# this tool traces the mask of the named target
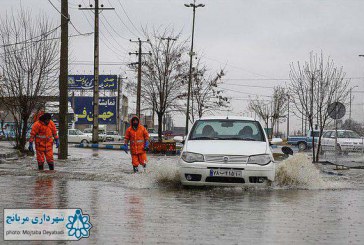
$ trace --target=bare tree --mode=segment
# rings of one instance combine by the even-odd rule
[[[149,50],[152,54],[144,57],[142,72],[142,102],[148,109],[152,110],[157,114],[158,120],[158,135],[159,141],[162,141],[162,128],[164,113],[172,111],[182,111],[181,99],[187,88],[186,79],[186,75],[188,66],[187,62],[183,59],[182,55],[187,52],[186,41],[179,41],[180,35],[181,34],[175,35],[173,30],[163,29],[155,29],[149,33],[145,30],[145,34],[149,41]],[[130,82],[128,86],[132,93],[135,93],[135,82]],[[169,37],[172,37],[178,40],[165,40]]]
[[[264,122],[267,129],[269,125],[269,119],[270,119],[272,131],[269,137],[272,138],[273,136],[273,130],[275,126],[281,118],[283,118],[287,110],[288,103],[287,102],[288,98],[287,93],[285,88],[280,86],[276,86],[273,90],[273,95],[270,100],[264,100],[256,98],[250,101],[249,105],[249,109],[255,112]]]
[[[271,117],[271,121],[272,129],[274,129],[274,126],[278,124],[281,119],[286,116],[286,112],[288,107],[288,96],[287,92],[285,88],[281,86],[275,86],[274,89],[272,100],[272,109],[270,117]],[[278,134],[278,127],[277,130],[276,134]]]
[[[348,87],[349,81],[345,79],[345,74],[342,67],[336,67],[333,61],[329,56],[326,60],[322,53],[318,55],[311,52],[310,55],[309,61],[302,64],[298,61],[297,64],[292,63],[290,66],[290,95],[292,96],[294,104],[296,108],[296,115],[308,118],[310,129],[313,130],[316,123],[319,130],[319,137],[317,151],[315,153],[315,147],[313,147],[313,162],[317,162],[319,159],[319,153],[321,149],[321,140],[323,131],[330,121],[328,110],[329,105],[335,102],[339,102],[346,103],[347,97],[349,92]]]
[[[196,118],[200,118],[206,114],[213,114],[215,111],[224,109],[229,107],[230,101],[228,97],[224,96],[224,91],[218,87],[223,83],[221,79],[225,74],[224,70],[222,69],[214,76],[207,74],[207,68],[205,65],[201,65],[201,59],[199,59],[193,73],[192,92],[191,100],[190,121],[193,122]]]
[[[0,90],[0,102],[4,104],[11,114],[14,119],[15,124],[16,146],[17,149],[24,151],[26,142],[26,135],[29,128],[29,119],[32,112],[40,102],[40,97],[50,95],[56,87],[59,51],[59,41],[56,35],[59,27],[54,27],[45,16],[32,17],[32,13],[22,10],[16,14],[5,15],[0,21],[0,38],[1,44],[0,65],[4,78],[1,83]]]
[[[249,110],[254,111],[258,116],[258,117],[264,121],[265,128],[268,130],[269,124],[269,119],[271,114],[270,103],[263,99],[255,98],[257,99],[252,99],[249,103]]]

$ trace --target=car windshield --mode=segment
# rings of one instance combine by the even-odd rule
[[[189,139],[192,140],[234,140],[257,141],[265,141],[265,138],[263,130],[260,125],[258,121],[243,120],[212,119],[208,120],[200,120],[195,123],[191,131]]]

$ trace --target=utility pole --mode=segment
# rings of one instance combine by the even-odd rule
[[[121,129],[120,116],[121,112],[120,111],[120,101],[121,95],[122,81],[123,79],[127,79],[127,77],[118,76],[118,80],[117,95],[117,125],[116,123],[118,133],[121,133]]]
[[[352,120],[351,122],[352,116],[352,91],[353,89],[359,87],[357,86],[353,86],[355,87],[351,87],[350,90],[350,97],[349,112],[349,125],[351,128]]]
[[[290,117],[290,96],[288,93],[287,98],[288,96],[287,104],[288,104],[287,109],[288,113],[287,111],[287,139],[288,141],[290,127],[289,123]]]
[[[79,6],[79,10],[89,10],[93,11],[95,15],[94,34],[94,84],[93,93],[94,91],[93,100],[93,121],[92,140],[93,144],[98,142],[98,129],[99,123],[98,119],[99,113],[99,15],[100,11],[107,10],[114,10],[114,8],[104,8],[103,4],[102,3],[100,7],[99,5],[99,0],[95,0],[95,7],[91,3],[89,8],[82,8],[80,4]]]
[[[192,73],[194,50],[193,52],[194,44],[194,36],[195,22],[195,18],[196,8],[201,7],[205,7],[205,5],[204,4],[200,4],[196,5],[196,0],[194,0],[194,3],[186,4],[183,5],[186,7],[192,7],[193,9],[193,15],[192,32],[191,49],[189,54],[190,56],[190,60],[189,77],[188,86],[187,103],[186,118],[185,135],[188,135],[189,116],[190,96],[192,84]]]
[[[61,37],[60,60],[60,69],[59,92],[60,90],[59,99],[59,133],[60,143],[58,159],[67,159],[68,155],[68,120],[67,116],[68,112],[68,25],[69,21],[68,8],[68,0],[61,0]]]
[[[142,59],[142,55],[148,54],[151,55],[151,52],[146,53],[142,53],[142,43],[145,42],[149,42],[149,39],[145,41],[142,41],[139,37],[137,41],[130,40],[130,42],[137,42],[139,45],[139,51],[135,52],[129,52],[129,56],[130,55],[134,54],[138,56],[138,63],[137,61],[138,67],[138,75],[137,90],[137,94],[136,111],[136,115],[140,118],[141,99],[141,77]]]

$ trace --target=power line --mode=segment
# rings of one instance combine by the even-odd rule
[[[59,9],[58,11],[58,8],[50,1],[52,0],[48,0],[48,1],[57,12],[66,19],[69,20],[69,17],[64,15]]]
[[[123,47],[120,45],[116,46],[112,44],[108,38],[101,32],[102,36],[104,39],[101,40],[104,40],[105,39],[114,49],[111,49],[111,51],[115,52],[116,49],[117,51],[121,53],[118,55],[122,55],[120,54],[128,51]],[[102,20],[100,22],[111,38],[112,39],[118,44],[119,43],[110,32],[105,25]],[[119,49],[120,48],[122,49]]]
[[[240,81],[245,81],[243,80],[250,81],[275,81],[275,80],[284,82],[288,80],[292,80],[289,78],[231,78],[227,79],[223,79],[226,81],[230,80],[233,81],[233,80]],[[351,79],[355,80],[360,79],[364,79],[364,77],[347,77],[344,79]]]
[[[230,91],[232,92],[244,94],[251,95],[266,97],[271,97],[273,96],[263,95],[251,93],[240,91],[230,89],[224,88],[219,88],[222,90]]]
[[[118,55],[122,55],[118,53],[119,52],[123,52],[119,50],[116,47],[112,48],[110,48],[110,47],[107,43],[106,44],[102,38],[101,40],[106,47],[111,51],[115,53],[115,51]],[[88,18],[88,17],[83,11],[82,13],[84,16],[86,20],[91,27],[92,28],[93,28],[92,24]],[[111,46],[113,46],[106,37],[105,40],[108,41]],[[101,37],[104,37],[103,33],[101,31],[100,35],[101,33]],[[118,52],[116,52],[117,50]]]
[[[109,22],[106,18],[105,20],[110,27],[116,34],[117,35],[121,38],[125,40],[129,40],[128,41],[130,40],[120,35]]]
[[[233,68],[242,70],[248,73],[250,73],[257,76],[267,77],[268,76],[257,73],[249,71],[241,67],[236,66],[228,64],[227,62],[223,62],[221,61],[210,57],[209,59],[209,57],[205,57],[206,59],[214,61],[224,65],[229,66]]]
[[[114,13],[115,13],[117,17],[125,28],[133,35],[136,37],[139,35],[136,35],[133,31],[132,32],[129,28],[124,22],[120,16],[117,12],[118,11],[114,11]],[[110,5],[111,5],[111,4],[109,1]]]
[[[261,86],[255,85],[241,84],[227,83],[223,81],[224,82],[220,85],[230,85],[244,87],[249,87],[264,88],[268,88],[272,89],[275,87],[269,86]]]
[[[118,0],[118,2],[121,7],[127,18],[134,28],[140,35],[144,36],[144,34],[139,31],[131,20],[128,14],[127,13],[127,12],[123,6],[120,0]]]
[[[31,43],[35,43],[43,41],[50,41],[59,39],[62,37],[55,37],[53,38],[43,39],[32,41],[31,42]],[[68,36],[69,38],[81,36],[86,36],[91,35],[94,33],[92,32],[88,33],[84,33],[71,35]],[[17,50],[12,50],[9,52],[14,52],[23,51],[24,48],[21,48]],[[5,53],[0,53],[1,56],[5,55]],[[12,44],[8,46],[16,45],[18,44]],[[21,43],[23,43],[22,41]]]
[[[49,31],[38,36],[27,39],[23,41],[9,44],[5,44],[1,45],[0,46],[5,47],[17,45],[29,42],[38,42],[42,40],[48,40],[46,39],[37,40],[33,41],[33,40],[37,38],[44,37],[45,37],[54,32],[62,26],[60,25],[55,28]]]

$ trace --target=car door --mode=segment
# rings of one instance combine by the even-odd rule
[[[77,139],[76,131],[74,129],[70,129],[68,132],[68,142],[71,143],[76,143],[76,137]]]
[[[330,145],[330,138],[332,131],[328,131],[324,133],[322,137],[322,150],[326,151],[330,150],[329,143]]]

